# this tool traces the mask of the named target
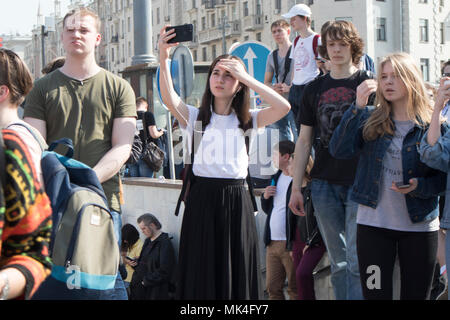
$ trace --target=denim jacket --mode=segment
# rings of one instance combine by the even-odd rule
[[[340,123],[333,135],[329,147],[332,156],[343,159],[350,158],[360,153],[360,157],[354,184],[351,191],[351,199],[360,204],[371,207],[376,209],[379,199],[379,195],[382,172],[382,164],[384,156],[392,141],[393,135],[386,134],[372,141],[364,141],[363,136],[363,126],[373,110],[368,107],[360,109],[353,104],[344,114]],[[425,132],[426,128],[416,124],[407,134],[403,142],[402,152],[403,182],[407,183],[412,178],[416,178],[418,182],[417,188],[404,196],[411,221],[415,223],[434,219],[439,214],[436,210],[438,203],[438,195],[445,190],[446,178],[442,172],[431,168],[420,161],[418,149],[421,140]]]
[[[447,186],[450,186],[450,131],[447,131],[445,135],[443,133],[434,146],[430,146],[427,141],[427,133],[423,136],[422,141],[420,145],[419,151],[421,160],[429,166],[447,173]],[[441,228],[450,229],[450,201],[445,201],[445,206],[441,223]],[[450,190],[447,188],[445,196],[446,196],[446,199],[450,199]]]

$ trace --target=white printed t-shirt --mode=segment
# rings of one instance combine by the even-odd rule
[[[313,48],[313,40],[316,35],[315,33],[307,38],[299,38],[293,50],[291,50],[290,57],[294,66],[293,68],[294,76],[292,83],[295,85],[304,85],[308,83],[318,76],[320,72],[318,68],[315,60],[315,56]],[[318,46],[322,45],[320,37],[318,40]]]

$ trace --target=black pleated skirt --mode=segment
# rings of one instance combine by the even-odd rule
[[[189,193],[184,214],[180,239],[177,290],[177,298],[185,300],[257,300],[262,298],[262,289],[258,239],[253,208],[250,196],[244,185],[244,180],[209,178],[195,177]]]

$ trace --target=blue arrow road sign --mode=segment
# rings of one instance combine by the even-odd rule
[[[248,73],[260,82],[264,82],[264,78],[267,58],[271,50],[271,49],[264,44],[260,42],[254,41],[248,41],[242,43],[237,46],[232,50],[231,54],[236,56],[242,59],[246,65]]]
[[[242,59],[246,66],[248,73],[252,76],[257,80],[264,83],[265,69],[268,56],[271,51],[271,49],[264,44],[260,42],[254,41],[247,41],[240,44],[233,48],[230,54],[238,57]],[[253,101],[253,106],[260,105],[255,102],[257,95],[252,89],[249,94]]]

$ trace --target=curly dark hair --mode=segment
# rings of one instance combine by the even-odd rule
[[[358,64],[361,58],[364,54],[363,52],[364,46],[364,42],[353,23],[348,21],[334,21],[329,23],[327,27],[323,28],[321,36],[322,45],[318,49],[320,55],[324,58],[328,60],[330,59],[327,50],[327,40],[342,40],[349,44],[351,47],[352,58],[353,64]]]

